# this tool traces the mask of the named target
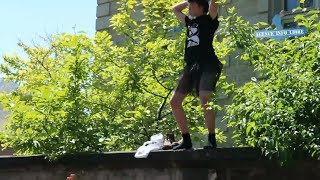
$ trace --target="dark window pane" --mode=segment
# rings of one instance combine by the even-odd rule
[[[298,27],[297,23],[295,22],[291,22],[289,23],[285,23],[284,25],[284,29],[290,28],[294,28]]]
[[[303,6],[304,7],[313,7],[314,5],[314,0],[305,0],[305,2]]]
[[[299,0],[286,0],[285,5],[285,10],[288,11],[293,11],[291,10],[299,6]]]

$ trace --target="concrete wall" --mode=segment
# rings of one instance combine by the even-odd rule
[[[267,160],[260,156],[259,151],[249,148],[223,148],[212,150],[176,151],[163,151],[151,152],[147,159],[134,159],[134,152],[105,153],[97,154],[87,154],[67,155],[59,161],[50,163],[41,156],[17,157],[0,157],[0,180],[65,180],[70,173],[78,175],[78,180],[216,180],[308,180],[316,180],[320,179],[320,162],[315,160],[295,161],[288,166],[284,167],[279,167],[276,162]]]

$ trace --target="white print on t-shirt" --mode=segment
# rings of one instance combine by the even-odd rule
[[[187,43],[188,41],[187,46],[187,48],[195,46],[198,46],[200,44],[200,40],[198,36],[199,33],[198,24],[194,23],[192,26],[188,26],[189,34],[188,33]]]

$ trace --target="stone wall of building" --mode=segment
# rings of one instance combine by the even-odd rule
[[[116,13],[119,6],[117,3],[117,0],[97,0],[97,9],[96,18],[97,16],[96,23],[96,30],[98,31],[105,30],[109,27],[110,23],[110,18]]]

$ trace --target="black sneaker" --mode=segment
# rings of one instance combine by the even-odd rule
[[[182,143],[182,139],[177,142],[173,142],[172,145],[173,148],[181,144]]]
[[[192,148],[192,144],[193,143],[189,142],[188,143],[183,141],[178,145],[173,147],[173,150],[187,150]]]
[[[186,134],[182,134],[182,139],[181,143],[180,143],[176,146],[173,147],[173,150],[185,150],[190,149],[192,148],[192,144],[191,140],[190,135],[189,133],[184,133]]]

